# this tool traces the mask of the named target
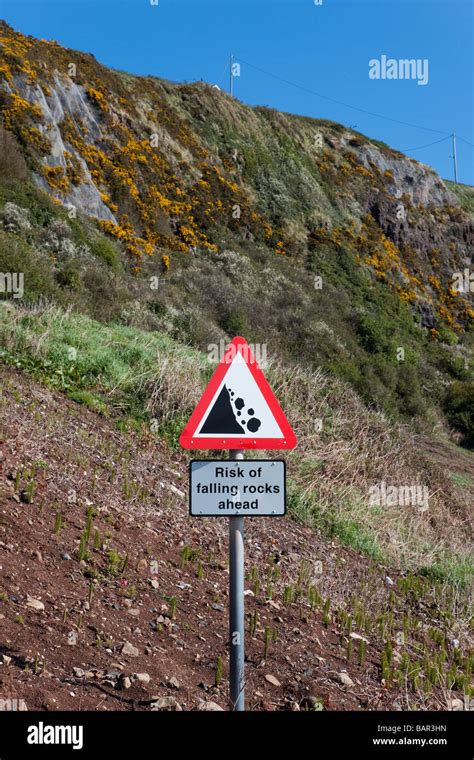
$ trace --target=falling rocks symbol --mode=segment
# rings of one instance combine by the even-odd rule
[[[230,400],[229,391],[224,385],[214,405],[211,410],[205,423],[201,430],[202,433],[213,434],[220,433],[224,434],[235,433],[243,433],[244,430],[235,418],[233,409]]]
[[[242,419],[238,421],[237,416],[241,416],[246,404],[242,398],[232,399],[236,395],[224,385],[221,390],[201,430],[201,434],[221,434],[228,435],[234,433],[246,433],[245,429],[242,425],[246,425],[249,431],[255,433],[259,428],[261,423],[259,419],[253,416],[255,410],[249,409],[247,413],[251,416],[247,423]]]

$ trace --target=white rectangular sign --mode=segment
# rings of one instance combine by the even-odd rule
[[[190,464],[190,485],[189,492],[190,514],[194,516],[230,516],[234,515],[251,516],[271,516],[284,515],[286,510],[286,495],[285,462],[281,460],[192,460]]]

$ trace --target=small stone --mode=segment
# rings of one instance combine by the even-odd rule
[[[179,489],[174,486],[173,484],[169,484],[168,487],[170,491],[179,496],[182,498],[184,498],[185,497],[185,493]]]
[[[211,605],[212,609],[216,610],[217,611],[224,612],[225,610],[224,606],[220,604],[214,603],[212,604]]]
[[[265,680],[276,687],[280,687],[282,685],[281,684],[276,677],[270,674],[266,674],[265,676]]]
[[[180,688],[180,684],[176,677],[172,677],[166,681],[166,685],[170,688],[173,688],[179,690]]]
[[[361,640],[367,643],[369,643],[369,640],[365,637],[357,633],[353,632],[350,633],[350,638],[357,640]]]
[[[44,611],[45,607],[44,603],[39,600],[34,598],[29,595],[27,595],[27,601],[26,606],[32,609],[39,611]]]
[[[453,711],[463,711],[464,709],[464,704],[462,700],[458,698],[453,698],[448,700],[448,710]]]
[[[43,562],[43,558],[41,552],[38,550],[37,550],[33,552],[33,555],[40,563]]]
[[[181,706],[174,697],[160,697],[157,701],[152,703],[150,707],[151,711],[183,711]]]
[[[352,680],[346,672],[343,671],[338,674],[338,678],[341,683],[342,684],[348,687],[352,687],[354,686],[354,682]]]
[[[13,658],[4,654],[3,656],[2,654],[2,662],[4,665],[8,665],[11,663],[12,659]]]
[[[157,589],[159,588],[159,584],[157,580],[153,579],[150,579],[150,584],[153,589]]]
[[[147,673],[137,673],[133,674],[133,679],[138,681],[139,682],[144,684],[148,684],[150,681],[150,675]]]
[[[196,708],[197,711],[223,711],[223,708],[219,706],[216,702],[210,701],[205,701],[201,700],[198,704]]]
[[[74,667],[73,670],[74,675],[78,678],[83,678],[85,674],[85,672],[83,669],[76,667]]]
[[[126,676],[122,676],[120,680],[120,685],[123,689],[127,689],[131,688],[132,683],[130,677]]]
[[[139,656],[139,650],[129,642],[125,642],[122,646],[121,651],[122,654],[126,656],[132,656],[134,657]]]
[[[61,556],[63,560],[71,560],[71,556],[66,552],[64,552]]]
[[[138,617],[140,613],[140,610],[137,608],[131,608],[127,610],[129,615],[136,617]]]
[[[255,595],[253,591],[249,589],[248,589],[244,591],[244,596],[254,597]]]

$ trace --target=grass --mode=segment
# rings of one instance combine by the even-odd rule
[[[462,488],[466,488],[472,486],[473,484],[472,478],[468,475],[461,473],[452,472],[449,476],[454,483],[458,486]]]
[[[121,325],[105,325],[82,315],[53,308],[40,311],[25,311],[14,314],[4,303],[0,308],[0,333],[3,347],[0,354],[4,361],[30,373],[46,384],[68,394],[71,399],[103,414],[118,412],[132,414],[139,419],[157,418],[161,426],[166,422],[172,409],[178,410],[185,400],[182,395],[194,396],[189,382],[179,385],[191,373],[200,378],[200,369],[206,369],[205,358],[177,344],[162,334],[145,332]],[[186,410],[190,409],[192,401],[187,403]]]
[[[455,183],[452,181],[444,180],[445,185],[456,195],[462,207],[467,211],[474,214],[474,187],[469,185],[465,185],[461,183]]]

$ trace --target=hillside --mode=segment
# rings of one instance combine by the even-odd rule
[[[226,521],[190,519],[185,496],[187,472],[185,458],[147,436],[118,432],[110,422],[9,370],[2,370],[2,412],[1,467],[2,627],[0,684],[26,703],[28,709],[202,709],[202,701],[227,706],[227,619],[228,586]],[[463,654],[469,642],[469,613],[455,589],[412,574],[393,571],[292,520],[247,519],[247,674],[249,709],[461,709],[470,678],[471,660]]]
[[[474,226],[472,188],[443,181],[430,168],[339,124],[247,106],[205,83],[183,84],[106,69],[91,55],[21,35],[0,24],[0,96],[3,124],[0,128],[0,300],[2,576],[1,580],[3,683],[15,683],[31,709],[147,709],[161,697],[172,697],[184,710],[210,700],[227,707],[226,625],[227,587],[226,526],[186,516],[186,459],[176,442],[214,367],[216,349],[240,333],[264,353],[264,370],[297,435],[299,447],[288,455],[289,516],[278,520],[249,520],[247,562],[248,679],[253,709],[461,709],[472,690],[469,590],[472,579],[472,488],[474,481],[473,297],[469,285]],[[370,495],[380,486],[429,494],[423,501],[374,503]],[[139,653],[120,653],[127,640]],[[457,273],[468,287],[455,288]],[[28,596],[42,603],[32,610]],[[130,677],[146,671],[150,680]]]

